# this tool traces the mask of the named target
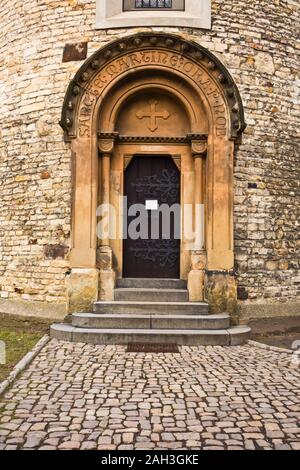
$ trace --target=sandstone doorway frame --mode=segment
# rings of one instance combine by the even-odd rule
[[[144,71],[160,71],[178,77],[196,92],[208,118],[208,131],[206,136],[199,134],[197,126],[192,127],[190,136],[184,136],[189,140],[192,153],[200,158],[195,158],[195,172],[201,171],[199,162],[205,157],[206,193],[206,253],[194,253],[191,258],[190,285],[198,286],[203,282],[205,299],[209,302],[212,311],[233,311],[236,303],[236,287],[233,272],[234,260],[233,237],[233,164],[234,146],[239,139],[245,127],[243,106],[239,92],[231,76],[219,59],[198,44],[170,34],[140,33],[111,43],[98,51],[85,62],[69,85],[64,102],[61,124],[65,132],[65,141],[70,143],[73,159],[72,247],[70,256],[71,272],[68,282],[69,312],[89,310],[92,302],[99,298],[107,298],[113,291],[114,281],[113,258],[107,244],[102,244],[101,250],[97,250],[96,226],[96,209],[100,192],[104,201],[109,200],[110,170],[110,157],[118,138],[113,127],[113,118],[105,128],[98,129],[99,114],[107,97],[117,83]],[[99,167],[98,150],[101,154],[101,175],[102,187],[99,192]]]

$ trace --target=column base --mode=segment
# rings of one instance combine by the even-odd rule
[[[189,301],[192,302],[200,302],[204,300],[204,271],[192,270],[188,275],[188,283]]]
[[[206,253],[202,250],[191,252],[191,270],[188,275],[188,283],[189,301],[194,302],[200,302],[204,300],[204,281],[205,277],[206,257]]]
[[[99,266],[99,300],[104,301],[110,301],[114,300],[114,292],[116,276],[113,267],[113,256],[112,249],[108,246],[104,246],[97,249],[97,266]]]

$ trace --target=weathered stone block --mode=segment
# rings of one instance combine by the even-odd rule
[[[76,268],[78,269],[73,269],[66,281],[68,305],[68,309],[67,309],[69,313],[80,312],[92,312],[92,304],[98,299],[99,273],[98,269],[84,269]]]
[[[236,323],[237,309],[237,288],[235,276],[230,272],[217,272],[215,271],[211,272],[207,271],[205,277],[205,300],[209,303],[210,311],[213,313],[219,313],[226,312],[230,314],[233,323]]]

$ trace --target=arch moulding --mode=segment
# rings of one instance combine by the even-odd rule
[[[236,290],[233,272],[234,261],[233,242],[233,164],[234,146],[245,128],[243,106],[238,90],[231,76],[220,60],[198,44],[170,34],[141,33],[112,42],[98,51],[85,62],[70,83],[65,97],[61,121],[65,139],[70,145],[73,157],[72,245],[70,258],[72,271],[68,283],[69,311],[87,310],[96,298],[111,298],[114,284],[113,256],[107,240],[102,242],[99,250],[96,232],[97,219],[96,214],[98,202],[109,202],[110,168],[110,158],[117,144],[123,142],[138,141],[142,136],[119,135],[116,128],[118,114],[125,102],[136,93],[153,88],[174,95],[189,117],[189,132],[184,135],[162,136],[143,136],[143,142],[179,143],[188,145],[193,156],[205,161],[205,247],[191,255],[191,269],[188,281],[191,285],[204,283],[205,299],[209,301],[212,311],[228,310],[233,312],[236,299]],[[204,125],[203,115],[207,119]]]

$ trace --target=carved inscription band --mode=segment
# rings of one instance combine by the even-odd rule
[[[200,88],[208,101],[213,114],[216,132],[216,136],[226,136],[228,124],[226,116],[226,108],[223,96],[217,86],[214,78],[203,68],[198,64],[180,54],[166,51],[156,50],[150,50],[135,52],[114,60],[95,76],[86,89],[82,99],[79,111],[79,136],[84,137],[90,137],[90,120],[94,108],[99,97],[113,80],[129,70],[147,66],[157,65],[183,73],[189,80],[193,80],[196,85]],[[156,109],[153,102],[150,111],[141,113],[140,118],[148,118],[151,129],[155,128],[157,124],[157,119],[161,118],[166,119],[168,115],[164,114],[160,115]]]

